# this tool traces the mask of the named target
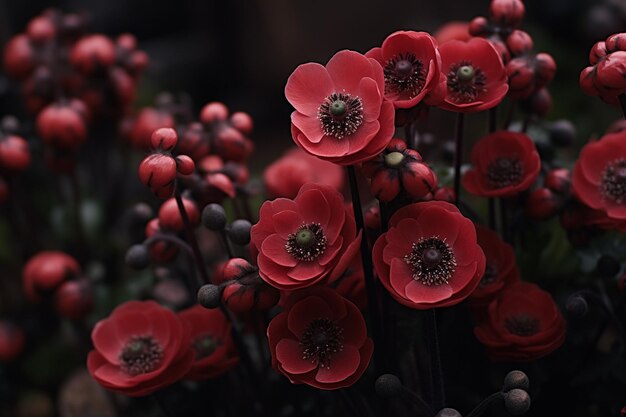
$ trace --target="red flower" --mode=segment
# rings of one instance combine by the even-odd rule
[[[506,131],[498,131],[481,138],[473,147],[471,157],[474,167],[463,176],[463,187],[473,194],[488,197],[510,197],[530,188],[537,177],[541,167],[541,160],[533,142],[529,137],[522,133]]]
[[[490,42],[482,38],[473,38],[467,42],[452,40],[442,44],[439,48],[442,61],[442,72],[447,76],[447,94],[443,102],[439,106],[444,109],[459,112],[476,112],[486,110],[496,106],[500,103],[508,91],[507,74],[500,55]]]
[[[39,301],[41,296],[50,294],[57,289],[64,282],[70,279],[76,278],[81,272],[78,262],[72,257],[62,252],[56,251],[42,251],[30,258],[24,267],[22,272],[23,284],[25,293],[28,299],[35,302]]]
[[[483,226],[477,226],[476,228],[478,243],[484,252],[486,260],[486,265],[484,274],[481,279],[477,288],[470,294],[470,299],[473,303],[480,304],[484,304],[494,298],[506,285],[519,280],[519,272],[516,263],[514,250],[512,246],[502,241],[498,234]]]
[[[338,190],[342,189],[344,182],[344,174],[342,168],[328,161],[324,161],[307,153],[299,148],[293,148],[285,153],[282,157],[274,162],[265,169],[263,177],[267,193],[271,198],[281,197],[294,199],[303,185],[310,183],[324,184]]]
[[[619,104],[618,96],[626,92],[626,33],[619,33],[610,36],[604,41],[596,43],[592,48],[589,55],[589,59],[591,65],[582,70],[579,80],[581,88],[585,93],[594,96],[598,96],[607,103],[618,106]]]
[[[427,97],[429,93],[437,87],[440,77],[441,58],[437,49],[437,42],[431,35],[425,32],[403,31],[397,31],[386,38],[381,47],[374,48],[366,53],[366,57],[375,59],[383,67],[385,86],[385,98],[393,103],[396,108],[410,108],[415,106]]]
[[[178,317],[190,330],[191,335],[190,344],[195,354],[195,359],[189,372],[185,375],[185,379],[198,380],[211,378],[224,373],[237,364],[239,359],[231,335],[231,326],[222,312],[218,309],[211,310],[196,305],[178,313]]]
[[[87,366],[92,377],[105,388],[115,392],[135,397],[148,395],[181,379],[191,368],[195,358],[195,353],[191,346],[191,330],[179,319],[176,314],[152,301],[129,301],[116,308],[109,317],[98,322],[92,332],[92,339],[95,349],[88,354]]]
[[[287,298],[284,311],[276,316],[270,323],[267,330],[268,340],[272,357],[272,365],[276,371],[283,374],[293,383],[303,383],[320,389],[331,390],[351,386],[358,380],[368,366],[373,350],[373,341],[368,338],[364,319],[356,306],[329,288],[317,287],[293,293]]]
[[[394,138],[382,153],[373,159],[364,163],[362,167],[364,175],[370,179],[370,190],[379,200],[388,202],[397,197],[400,192],[404,192],[414,198],[419,200],[435,190],[437,186],[437,178],[434,172],[422,159],[421,155],[417,151],[407,148],[406,143],[401,139]]]
[[[478,285],[485,270],[485,256],[477,242],[475,226],[471,221],[463,216],[454,205],[440,201],[430,201],[408,205],[400,209],[389,219],[389,230],[378,238],[373,249],[373,261],[379,279],[395,300],[408,307],[416,309],[425,309],[455,305],[467,297]]]
[[[382,151],[392,137],[394,130],[394,105],[383,98],[385,86],[383,70],[377,61],[353,51],[344,50],[335,54],[325,67],[316,63],[308,63],[299,66],[289,77],[285,90],[286,99],[297,109],[291,115],[293,140],[307,152],[320,158],[343,165],[350,165],[369,159]]]
[[[597,141],[591,142],[584,146],[573,170],[572,190],[579,200],[589,207],[603,212],[611,220],[626,221],[626,131],[608,134]]]
[[[260,220],[251,228],[251,242],[258,252],[257,262],[261,278],[271,285],[280,289],[289,290],[310,286],[326,278],[334,279],[344,272],[358,249],[361,235],[357,236],[355,222],[350,212],[344,205],[342,195],[331,187],[314,184],[304,185],[294,200],[282,198],[264,202],[260,210]]]
[[[565,322],[559,310],[549,293],[534,284],[520,281],[504,288],[498,297],[489,304],[488,311],[485,320],[477,325],[474,330],[475,335],[486,347],[491,358],[497,360],[529,361],[538,359],[551,353],[562,345],[565,338]]]

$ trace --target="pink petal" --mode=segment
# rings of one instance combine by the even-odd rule
[[[333,93],[334,89],[333,81],[325,67],[317,63],[308,63],[298,66],[288,79],[285,89],[285,96],[298,112],[311,117],[315,117],[319,107],[326,97]]]

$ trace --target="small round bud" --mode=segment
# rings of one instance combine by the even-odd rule
[[[565,168],[556,168],[549,171],[546,175],[544,181],[545,185],[554,192],[564,194],[568,192],[570,188],[571,182],[571,173],[569,169]]]
[[[200,113],[200,121],[205,124],[209,124],[214,122],[218,120],[226,120],[229,112],[227,107],[223,103],[217,102],[211,102],[203,107]]]
[[[576,135],[576,129],[574,125],[571,121],[565,119],[561,119],[552,123],[548,128],[550,140],[555,146],[562,147],[566,147],[571,145],[575,141]]]
[[[177,134],[175,130],[171,128],[159,128],[152,133],[151,138],[151,144],[154,149],[159,149],[167,151],[171,151],[176,145],[178,140]]]
[[[250,115],[244,112],[234,112],[230,119],[231,124],[242,133],[247,134],[251,133],[253,129],[253,121]]]
[[[566,303],[565,308],[567,312],[571,317],[578,318],[585,316],[588,310],[588,304],[584,297],[580,295],[574,295],[569,297]]]
[[[220,305],[222,295],[222,291],[220,287],[216,285],[210,284],[204,284],[198,291],[197,296],[197,300],[199,304],[208,309],[214,309],[219,307]]]
[[[132,246],[127,250],[125,260],[127,265],[132,268],[138,270],[144,269],[149,266],[150,260],[149,251],[146,245],[142,244],[137,244]]]
[[[485,17],[479,16],[470,21],[468,28],[469,33],[473,36],[482,36],[486,34],[490,31],[489,22]]]
[[[228,232],[232,242],[238,245],[243,246],[250,242],[250,234],[251,224],[248,220],[242,219],[238,219],[233,222],[230,226]]]
[[[508,392],[514,389],[528,390],[530,386],[529,379],[525,373],[519,370],[511,371],[505,376],[502,389],[503,392]]]
[[[221,205],[213,203],[208,205],[203,209],[202,216],[202,222],[205,227],[210,230],[216,231],[220,231],[224,229],[226,225],[227,221],[226,215],[224,209]]]
[[[522,415],[528,411],[530,407],[531,403],[531,399],[528,393],[524,390],[515,388],[517,389],[513,389],[507,393],[504,400],[506,409],[510,414],[515,415]]]
[[[451,408],[444,408],[437,413],[435,417],[462,417],[462,416],[458,410]]]
[[[8,115],[3,117],[1,122],[2,129],[5,133],[14,134],[19,130],[20,126],[19,120],[15,116],[11,115]]]
[[[185,175],[189,175],[193,173],[195,169],[195,164],[193,160],[189,156],[185,155],[178,155],[175,159],[178,173]]]
[[[138,224],[145,228],[146,223],[154,217],[154,212],[151,206],[147,204],[142,202],[143,203],[138,203],[134,205],[131,209],[130,214],[131,220],[134,224]]]
[[[401,382],[397,376],[392,374],[384,374],[379,376],[375,383],[375,390],[378,396],[385,398],[393,398],[399,395],[403,391],[403,386]]]
[[[603,277],[607,278],[611,278],[615,276],[621,269],[621,265],[619,261],[614,257],[609,255],[602,255],[597,262],[596,269],[599,274]]]

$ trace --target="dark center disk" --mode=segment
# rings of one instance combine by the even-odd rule
[[[608,164],[602,174],[602,179],[600,185],[600,191],[602,196],[615,202],[621,204],[625,201],[624,197],[626,196],[626,161],[623,159],[619,159],[609,164]]]
[[[462,104],[472,102],[476,100],[479,94],[486,91],[486,87],[487,78],[483,71],[479,68],[473,65],[468,61],[462,61],[451,66],[447,75],[447,84],[449,96],[452,101]]]
[[[539,320],[531,316],[524,314],[514,316],[510,317],[505,320],[505,326],[508,331],[513,334],[520,336],[531,336],[535,334],[539,331]]]
[[[518,159],[501,157],[497,159],[489,164],[487,168],[487,179],[490,186],[495,189],[498,189],[513,185],[519,184],[523,178],[523,168],[522,164]]]
[[[319,318],[312,321],[303,333],[300,339],[300,344],[303,349],[303,359],[310,360],[316,363],[322,368],[330,366],[332,355],[342,350],[343,333],[343,329],[333,320],[325,318]]]
[[[151,336],[137,336],[130,339],[123,349],[119,356],[121,369],[131,375],[137,375],[147,373],[155,369],[160,363],[163,357],[163,347]]]
[[[409,99],[418,95],[422,90],[426,81],[426,72],[423,64],[414,54],[408,53],[400,53],[387,61],[384,66],[385,90],[389,93],[400,93],[407,94]]]
[[[333,93],[325,99],[318,109],[317,117],[320,121],[322,129],[325,135],[341,139],[347,136],[354,134],[358,128],[363,122],[363,106],[360,98],[346,93]]]
[[[412,245],[412,249],[410,253],[403,258],[411,268],[413,273],[413,279],[421,282],[426,285],[432,286],[436,286],[447,283],[454,273],[456,266],[456,261],[453,253],[449,246],[441,239],[433,236],[432,238],[422,239]]]
[[[302,261],[313,261],[325,252],[327,241],[320,224],[315,223],[301,225],[297,231],[289,235],[285,244],[286,251],[295,258]]]

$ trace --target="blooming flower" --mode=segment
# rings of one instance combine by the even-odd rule
[[[626,92],[626,33],[620,33],[609,36],[605,41],[597,42],[590,51],[589,58],[591,66],[584,68],[581,73],[579,80],[581,88],[585,93],[594,96],[598,96],[606,102],[615,105],[619,104],[618,96]]]
[[[428,93],[436,88],[439,82],[441,61],[437,47],[437,42],[431,35],[425,32],[403,31],[397,31],[386,38],[381,47],[376,47],[367,52],[366,56],[379,62],[383,68],[385,84],[385,98],[391,101],[396,108],[409,108],[415,106],[427,97]]]
[[[394,130],[394,105],[384,99],[385,84],[383,69],[377,61],[353,51],[344,50],[335,54],[325,66],[315,63],[302,64],[290,75],[285,90],[286,99],[296,108],[291,116],[293,141],[307,152],[320,158],[343,165],[349,165],[369,159],[382,151],[392,137]]]
[[[508,90],[507,74],[500,56],[492,44],[483,38],[473,38],[466,42],[451,40],[439,46],[442,62],[442,72],[446,75],[447,85],[447,93],[443,102],[439,106],[444,109],[459,112],[476,112],[486,110],[496,106],[501,102]]]
[[[344,182],[344,173],[341,167],[327,161],[322,160],[307,153],[299,148],[293,148],[287,152],[279,159],[274,162],[266,168],[263,175],[265,187],[270,197],[296,198],[295,197],[302,186],[308,183],[315,183],[328,185],[337,190],[341,190]]]
[[[529,188],[537,177],[541,167],[541,160],[533,142],[529,137],[522,133],[505,131],[498,131],[481,138],[473,147],[471,157],[474,167],[463,176],[463,186],[472,194],[488,197],[506,197],[513,196]]]
[[[603,212],[611,220],[626,221],[626,131],[604,135],[600,140],[591,142],[584,146],[574,167],[572,179],[572,192],[580,201],[589,207]]]
[[[565,337],[565,322],[559,310],[549,293],[545,292],[535,284],[519,281],[504,288],[497,298],[489,304],[487,317],[475,327],[474,332],[477,338],[484,344],[491,358],[498,360],[529,361],[538,359],[551,353],[563,344]]]
[[[198,380],[211,378],[224,373],[236,365],[239,359],[231,335],[231,326],[222,312],[218,309],[206,309],[199,304],[178,313],[179,319],[190,328],[191,336],[191,346],[195,354],[195,359],[189,372],[185,375],[186,379]]]
[[[157,390],[173,383],[182,378],[191,368],[196,356],[191,344],[191,332],[189,327],[183,324],[176,314],[152,301],[129,301],[117,307],[108,318],[98,322],[92,332],[92,339],[95,349],[90,352],[87,359],[87,367],[93,378],[104,387],[112,391],[134,397],[148,395]]]
[[[455,305],[467,297],[478,285],[485,270],[485,256],[477,242],[475,226],[471,221],[463,216],[454,205],[441,201],[430,201],[408,205],[400,209],[389,219],[389,230],[378,238],[373,249],[373,261],[379,280],[395,300],[408,307],[416,309],[425,309]]]
[[[274,369],[287,377],[293,383],[303,383],[320,389],[331,390],[350,386],[358,380],[368,366],[373,350],[373,342],[367,335],[365,322],[358,308],[329,288],[323,287],[315,287],[290,294],[285,302],[285,309],[270,322],[267,333]]]
[[[345,271],[359,247],[361,235],[357,236],[355,222],[350,212],[344,205],[342,195],[331,187],[314,184],[304,185],[294,200],[281,198],[266,202],[261,206],[259,222],[251,228],[251,242],[258,251],[257,261],[260,277],[274,287],[285,290],[301,288],[312,285],[326,278],[334,279]]]

